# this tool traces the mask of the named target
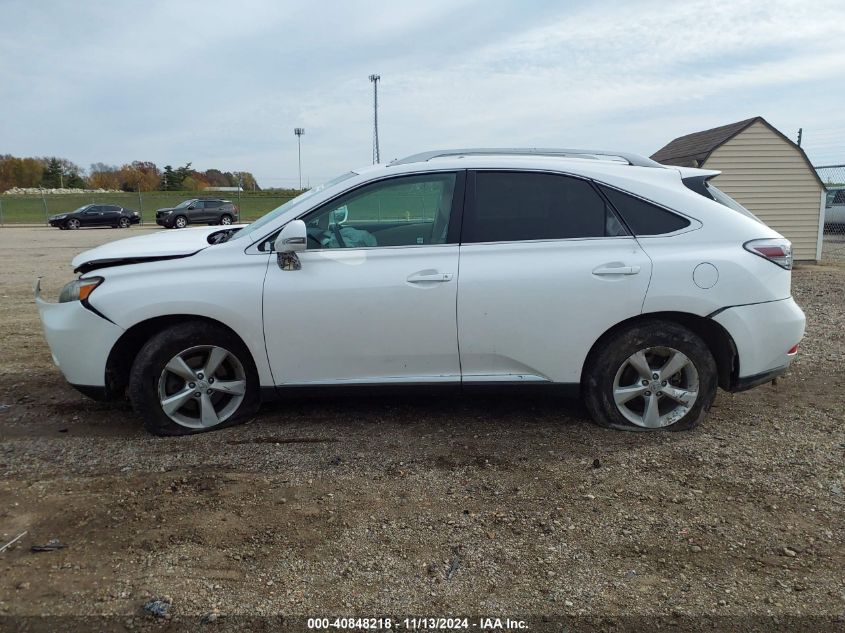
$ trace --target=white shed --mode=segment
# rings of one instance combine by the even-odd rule
[[[803,150],[760,116],[677,138],[651,156],[662,164],[721,170],[721,174],[713,180],[714,184],[751,211],[768,225],[792,241],[795,260],[819,260],[821,255],[825,194],[825,187]]]

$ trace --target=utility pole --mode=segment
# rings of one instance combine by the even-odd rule
[[[294,130],[295,135],[297,136],[298,144],[298,160],[299,182],[299,190],[302,191],[302,181],[301,158],[301,138],[305,132],[304,128],[297,127]]]
[[[797,139],[797,143],[798,147],[801,147],[802,140],[802,136],[803,128],[799,128],[798,133]]]
[[[374,93],[374,99],[373,103],[374,111],[373,145],[373,164],[376,164],[380,162],[379,140],[378,133],[378,92],[377,87],[380,80],[380,75],[376,74],[371,74],[368,79],[373,83]]]

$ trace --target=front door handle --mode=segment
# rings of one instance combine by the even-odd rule
[[[446,282],[451,281],[453,277],[452,273],[431,272],[427,271],[425,272],[415,273],[409,276],[406,280],[410,283],[412,283]]]
[[[640,266],[600,266],[592,271],[592,274],[601,276],[610,275],[632,275],[640,273]]]

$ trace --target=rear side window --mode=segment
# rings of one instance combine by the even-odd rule
[[[475,242],[517,241],[601,237],[625,235],[625,231],[609,207],[589,182],[562,175],[524,172],[476,172],[475,201],[464,220],[461,240],[466,243]]]
[[[687,219],[633,196],[599,184],[601,189],[622,217],[625,222],[635,235],[641,236],[656,235],[671,233],[687,227],[690,223]]]

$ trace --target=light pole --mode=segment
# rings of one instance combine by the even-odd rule
[[[298,144],[298,159],[299,181],[299,190],[302,191],[302,185],[301,158],[301,138],[305,132],[304,128],[297,127],[294,130],[295,135],[297,136]]]
[[[373,142],[373,164],[376,164],[380,162],[379,142],[378,133],[378,96],[377,87],[380,80],[380,75],[376,74],[371,74],[368,79],[373,83],[374,89],[374,99],[373,103],[374,107],[374,119]]]

